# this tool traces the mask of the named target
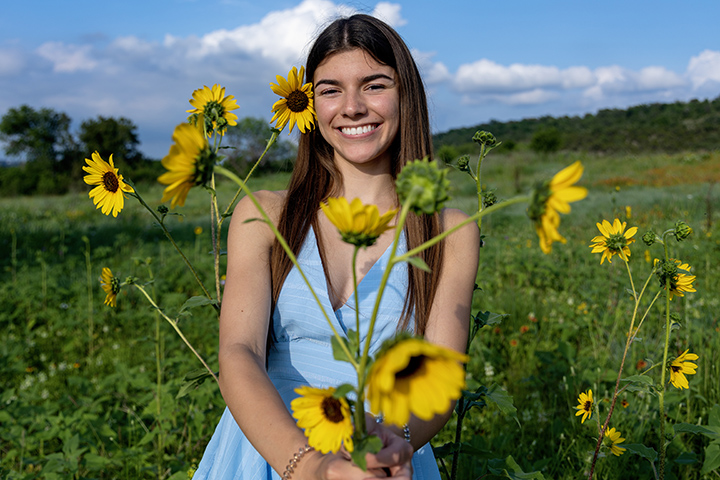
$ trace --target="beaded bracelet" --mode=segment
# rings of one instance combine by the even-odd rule
[[[404,438],[407,442],[411,442],[411,435],[410,430],[408,424],[404,424],[403,428],[403,432]],[[384,419],[383,415],[381,412],[375,419],[376,423],[383,423]]]
[[[282,480],[288,480],[291,478],[292,474],[298,463],[306,453],[314,450],[314,448],[306,444],[304,447],[300,448],[298,452],[293,455],[293,458],[290,459],[288,464],[282,476]]]

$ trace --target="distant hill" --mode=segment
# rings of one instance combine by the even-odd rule
[[[492,121],[472,127],[455,129],[435,135],[433,139],[436,151],[443,147],[465,150],[477,130],[489,131],[511,148],[521,144],[529,145],[538,133],[552,131],[560,135],[560,150],[598,152],[635,152],[709,150],[720,149],[720,96],[713,100],[695,100],[663,104],[658,103],[634,106],[627,109],[604,109],[595,114],[571,117],[565,116],[557,118],[548,116],[507,122]]]

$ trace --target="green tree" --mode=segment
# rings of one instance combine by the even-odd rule
[[[111,153],[115,161],[130,167],[134,167],[143,161],[143,156],[138,149],[139,140],[136,132],[137,128],[131,120],[123,117],[117,118],[98,116],[97,119],[90,119],[82,122],[78,136],[82,146],[82,152],[89,159],[91,155],[96,150],[106,162]]]
[[[5,154],[29,161],[43,161],[49,164],[62,159],[64,153],[71,150],[75,150],[76,144],[70,132],[71,119],[64,113],[58,112],[48,108],[36,110],[26,104],[16,108],[10,108],[0,121],[0,140],[5,141]]]
[[[530,144],[530,148],[537,153],[542,154],[547,154],[555,152],[561,148],[562,138],[560,131],[554,127],[549,127],[538,130],[533,136]]]
[[[223,144],[231,148],[222,151],[227,158],[226,163],[241,175],[245,175],[263,152],[271,135],[271,128],[268,122],[260,118],[246,117],[237,121],[237,125],[228,127]],[[257,172],[270,171],[285,171],[290,170],[297,151],[296,145],[288,140],[278,139],[273,146],[266,154],[262,162],[257,168]]]

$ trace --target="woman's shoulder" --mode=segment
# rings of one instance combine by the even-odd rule
[[[479,244],[480,239],[479,234],[479,230],[476,222],[471,221],[464,225],[455,232],[451,234],[448,238],[451,242],[456,241],[460,244]],[[441,221],[443,232],[455,227],[466,221],[470,216],[462,210],[454,208],[446,208],[441,211]]]
[[[283,208],[287,193],[284,189],[280,191],[260,190],[253,193],[257,204],[247,195],[240,200],[235,208],[232,216],[234,221],[238,221],[245,222],[251,219],[263,217],[258,206],[265,212],[273,223],[277,223]]]

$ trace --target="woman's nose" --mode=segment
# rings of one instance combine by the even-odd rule
[[[349,117],[355,117],[359,115],[364,115],[367,111],[367,107],[362,96],[360,92],[347,92],[345,96],[344,114]]]

